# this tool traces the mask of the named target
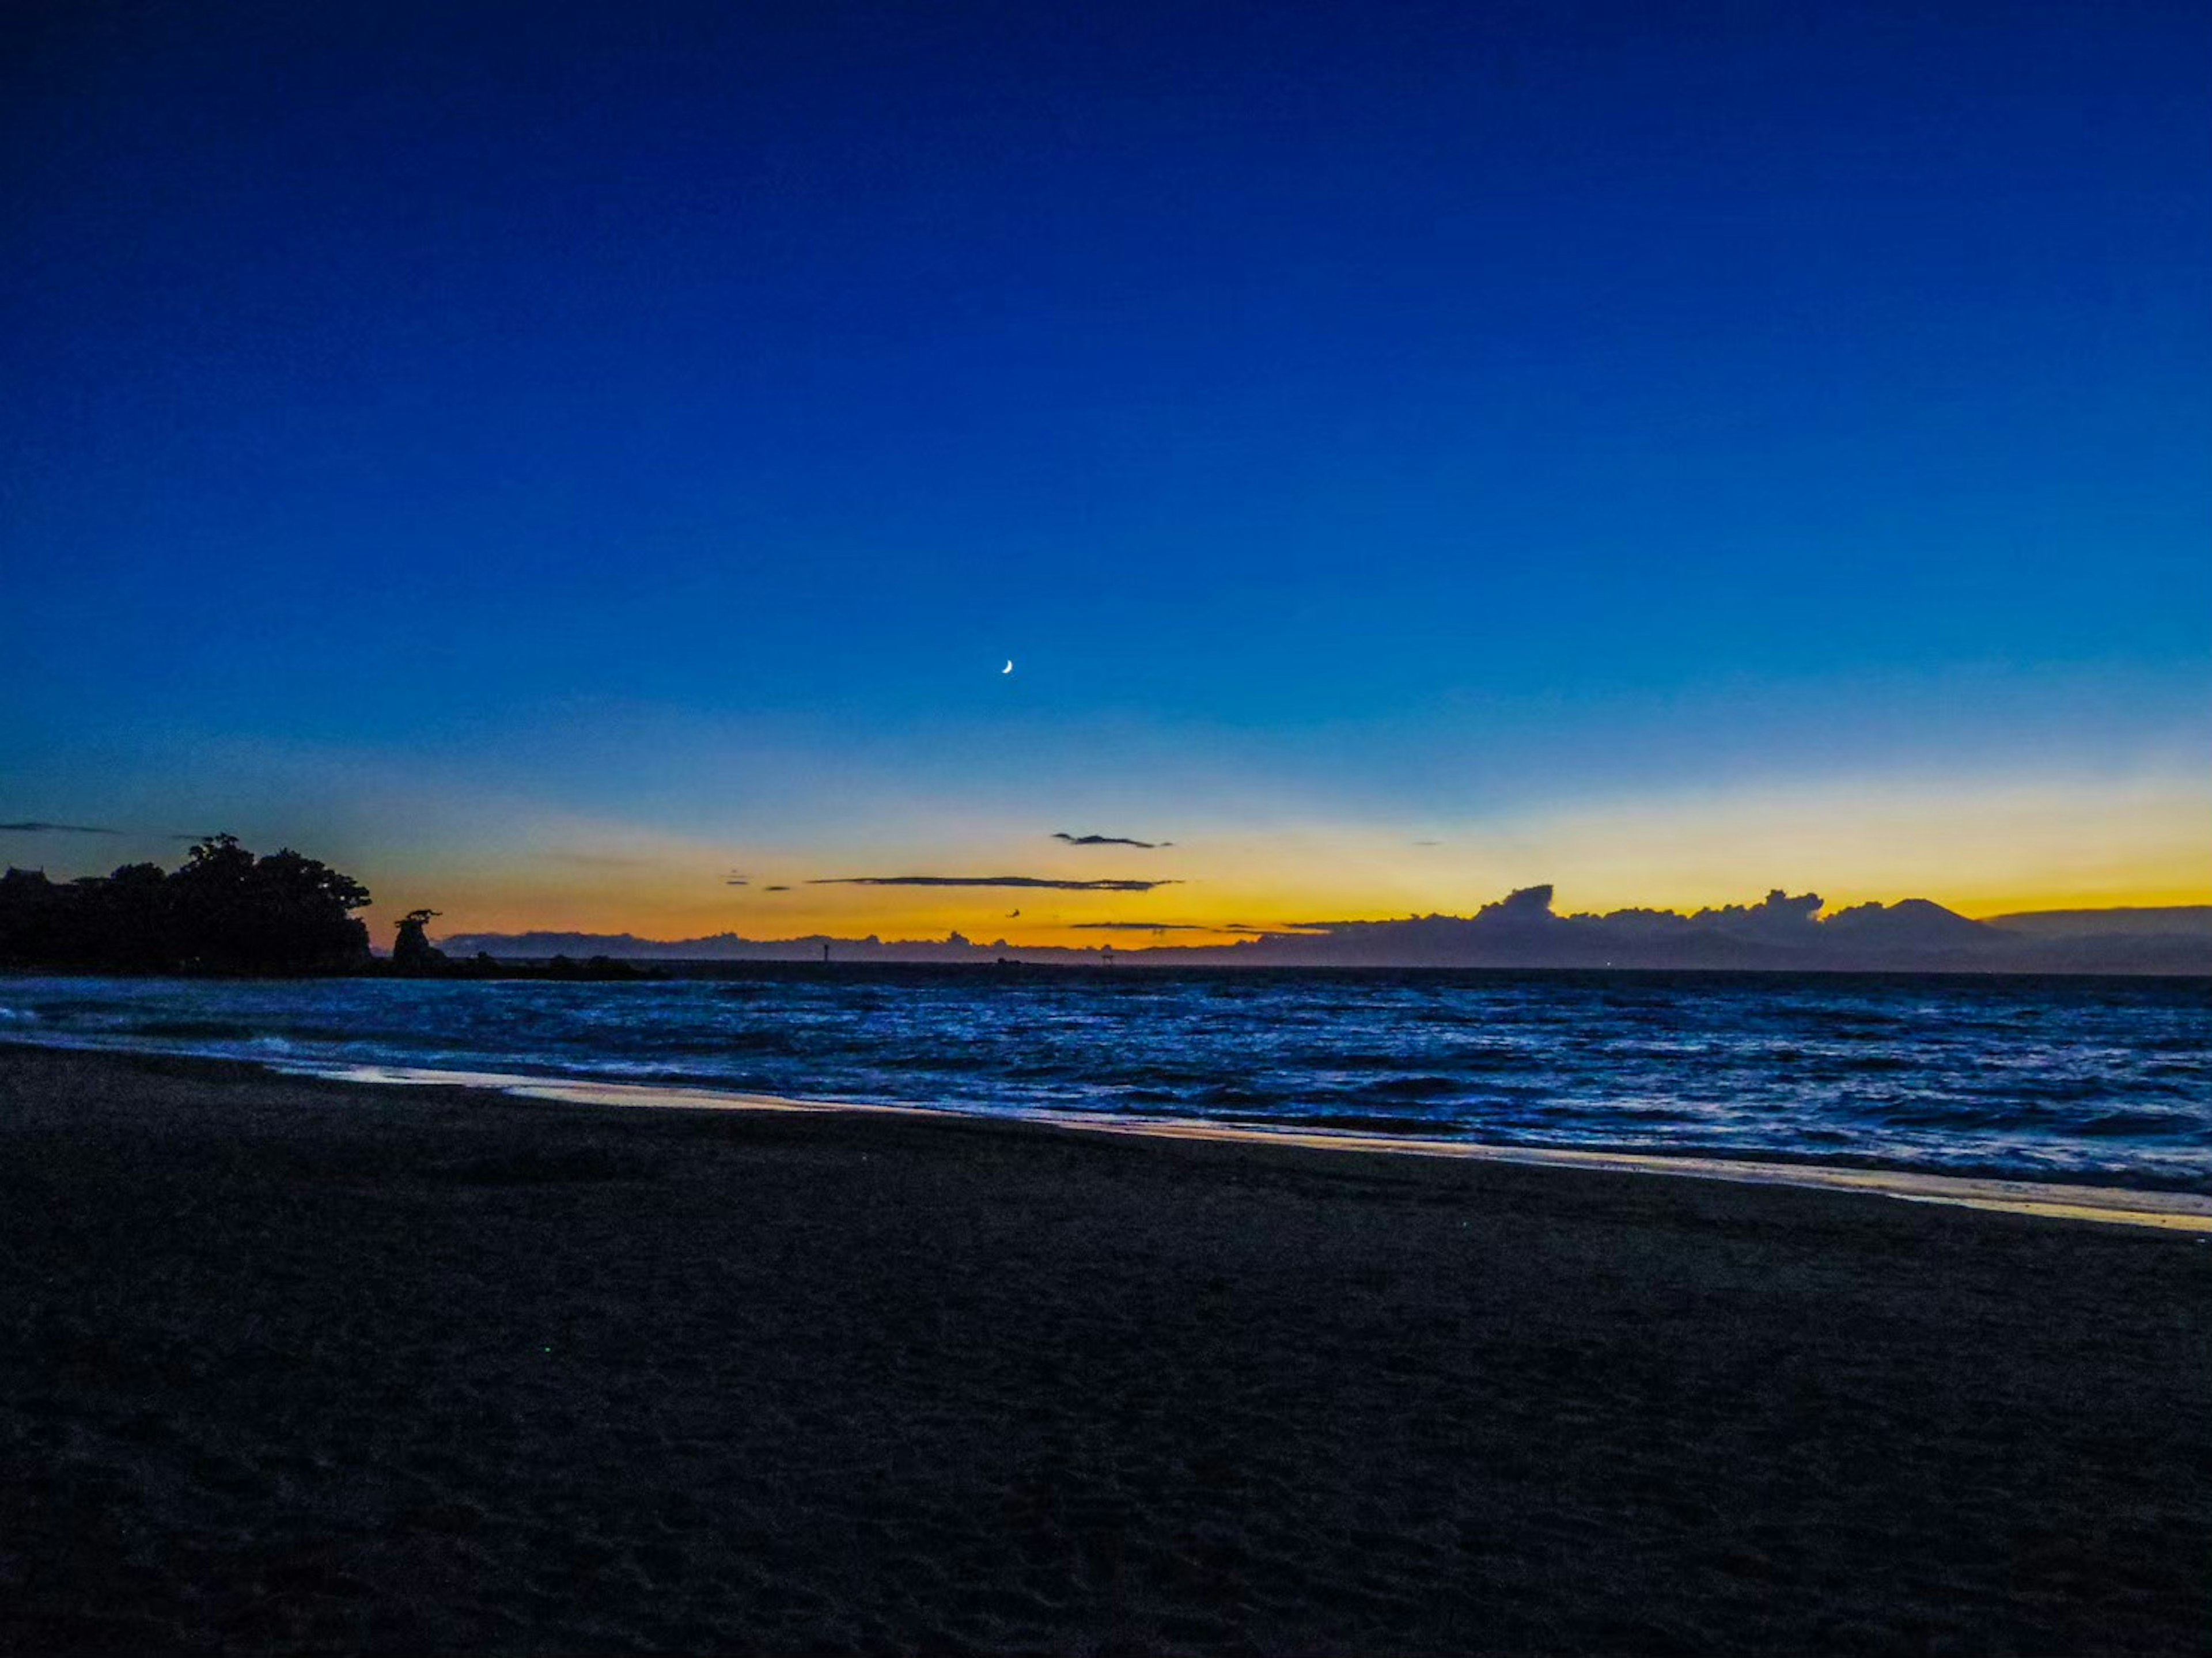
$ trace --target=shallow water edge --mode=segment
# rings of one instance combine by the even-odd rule
[[[2053,1219],[2076,1220],[2212,1235],[2212,1197],[2185,1193],[2081,1184],[1972,1178],[1912,1171],[1644,1153],[1500,1145],[1457,1139],[1036,1109],[993,1114],[993,1119],[1093,1133],[1474,1160],[1603,1172],[1721,1180],[1741,1183],[1848,1192]],[[271,1064],[264,1067],[276,1073],[367,1084],[477,1087],[548,1102],[651,1109],[835,1113],[975,1121],[977,1114],[942,1107],[857,1103],[652,1084],[556,1080],[518,1074],[368,1065],[338,1066]]]

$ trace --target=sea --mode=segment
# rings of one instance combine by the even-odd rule
[[[228,1058],[310,1075],[357,1076],[366,1068],[632,1084],[1021,1116],[1086,1114],[1136,1122],[1174,1121],[1458,1139],[1496,1145],[1790,1160],[2212,1193],[2212,981],[2103,978],[830,966],[764,966],[722,976],[615,982],[0,977],[0,1040],[70,1048]]]

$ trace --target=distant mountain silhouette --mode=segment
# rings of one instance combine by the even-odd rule
[[[645,939],[634,935],[537,931],[517,934],[467,932],[441,939],[442,949],[453,955],[483,953],[507,962],[598,957],[621,961],[684,962],[689,961],[822,962],[826,946],[832,962],[983,963],[1015,954],[1025,960],[1097,960],[1097,950],[1018,950],[1002,938],[988,944],[973,942],[956,932],[943,940],[884,940],[878,937],[846,938],[819,934],[776,940],[750,939],[732,932],[672,941]]]
[[[2003,914],[1988,918],[1987,926],[2042,939],[2127,937],[2154,937],[2212,940],[2212,905],[2057,910]]]
[[[1824,933],[1844,940],[1864,940],[1887,947],[1936,950],[1956,948],[1984,949],[2003,945],[1988,924],[1972,920],[1926,899],[1904,899],[1886,908],[1876,902],[1838,911],[1820,922]]]
[[[1556,914],[1549,885],[1519,890],[1468,916],[1433,914],[1389,920],[1322,920],[1224,945],[1114,946],[1111,959],[1133,965],[1182,965],[1682,969],[1757,970],[1964,971],[2212,974],[2212,909],[2056,912],[1978,922],[1925,899],[1863,903],[1824,915],[1819,896],[1773,890],[1759,902],[1694,911],[1632,908],[1603,914]],[[821,961],[877,962],[981,962],[1014,955],[1029,963],[1098,963],[1105,949],[978,944],[956,933],[943,941],[828,937],[757,941],[733,933],[675,941],[643,940],[631,934],[461,934],[444,941],[447,950],[526,957],[590,954],[658,961]],[[2158,918],[2138,927],[2134,916]]]

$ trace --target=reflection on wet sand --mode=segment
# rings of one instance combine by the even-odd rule
[[[1491,1145],[1455,1139],[1229,1124],[1200,1121],[1035,1110],[994,1115],[1091,1133],[1499,1162],[1609,1172],[1680,1176],[1842,1191],[2031,1216],[2212,1233],[2212,1196],[2121,1187],[1951,1176],[1910,1171],[1722,1158]],[[974,1116],[949,1108],[828,1102],[660,1085],[560,1080],[509,1074],[362,1065],[346,1067],[287,1067],[321,1077],[368,1083],[480,1087],[553,1102],[647,1108],[837,1113],[909,1116]]]

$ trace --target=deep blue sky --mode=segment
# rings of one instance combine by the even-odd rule
[[[1033,777],[1039,831],[1090,799],[1089,761],[1206,769],[1224,751],[1314,797],[1338,774],[1367,822],[1464,823],[1544,804],[1543,753],[1562,799],[1706,758],[1736,777],[1800,779],[1821,753],[1925,772],[1962,756],[2030,774],[2183,747],[2205,729],[2212,589],[2212,15],[2201,4],[1094,6],[106,4],[58,0],[6,12],[0,506],[0,750],[19,765],[0,817],[70,817],[199,810],[240,752],[437,757],[447,780],[498,768],[528,808],[711,840],[725,832],[683,732],[743,727],[769,748],[742,833],[799,857],[830,811],[805,800],[809,753],[873,766],[838,811],[893,812]],[[237,812],[290,839],[351,818],[246,767]],[[1514,780],[1491,799],[1436,780],[1444,757]]]

